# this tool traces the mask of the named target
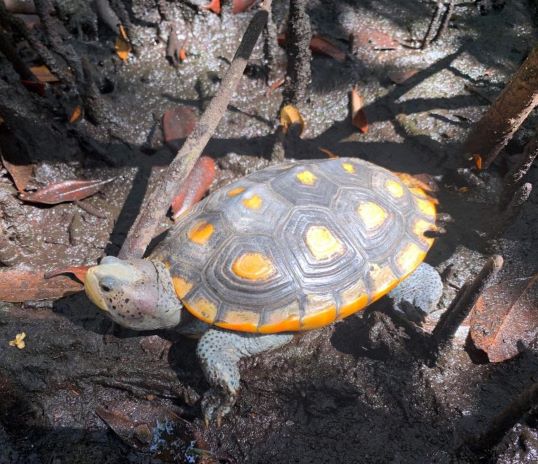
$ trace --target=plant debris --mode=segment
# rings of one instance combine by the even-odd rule
[[[205,156],[201,156],[197,161],[193,169],[181,187],[180,190],[172,202],[171,209],[173,218],[176,219],[195,204],[202,199],[208,190],[215,178],[215,164],[212,158]]]
[[[52,205],[67,202],[82,200],[91,196],[100,191],[103,186],[113,181],[116,178],[111,178],[103,181],[99,180],[73,180],[52,184],[42,189],[32,192],[23,192],[19,194],[19,198],[26,202]]]
[[[0,301],[13,302],[23,302],[37,300],[55,299],[78,292],[82,290],[82,285],[67,277],[59,276],[48,279],[47,280],[42,272],[37,270],[31,271],[12,269],[2,269],[0,272]]]
[[[280,123],[283,129],[286,134],[291,128],[297,127],[298,129],[299,136],[303,133],[305,126],[305,122],[299,110],[293,105],[289,104],[284,106],[281,110],[280,115]]]
[[[164,112],[162,119],[162,124],[164,140],[167,145],[171,150],[176,151],[180,148],[183,142],[193,131],[196,125],[197,117],[193,109],[187,106],[179,106]]]
[[[0,154],[0,158],[3,165],[10,175],[14,182],[15,186],[19,192],[23,192],[32,176],[34,167],[32,164],[15,164],[8,161],[4,156]]]
[[[9,341],[9,346],[16,347],[21,350],[25,348],[26,344],[25,342],[26,334],[25,332],[17,333],[14,339]]]
[[[358,91],[357,87],[355,85],[351,91],[351,115],[352,123],[360,132],[364,134],[368,132],[368,122],[363,108],[364,106],[364,100],[362,96]]]
[[[486,353],[490,362],[500,362],[505,361],[517,355],[531,343],[536,342],[538,335],[538,274],[528,278],[508,280],[500,283],[487,289],[476,303],[471,314],[470,327],[470,336],[475,346]]]
[[[89,268],[93,266],[89,265],[81,265],[79,266],[70,266],[52,270],[44,274],[44,278],[48,279],[64,274],[72,274],[76,279],[82,283],[84,283],[85,277]]]

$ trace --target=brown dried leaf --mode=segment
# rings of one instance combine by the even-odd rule
[[[529,278],[517,279],[505,281],[488,288],[479,299],[475,305],[471,314],[470,329],[470,336],[475,346],[486,353],[490,362],[500,362],[510,359],[520,353],[525,346],[538,340],[538,273]]]
[[[119,35],[116,40],[115,45],[115,49],[118,56],[122,61],[126,61],[132,49],[131,45],[126,32],[124,26],[120,24],[119,27]]]
[[[473,160],[478,170],[482,170],[483,168],[483,160],[481,156],[482,155],[476,154],[473,155]]]
[[[232,13],[235,14],[241,13],[249,9],[256,1],[257,0],[233,0],[232,7]]]
[[[81,200],[91,196],[98,192],[103,186],[113,181],[116,178],[111,178],[103,181],[97,180],[73,180],[52,184],[35,192],[28,193],[24,192],[19,194],[20,199],[28,202],[42,204],[55,204],[72,201]]]
[[[4,167],[8,172],[12,178],[16,187],[19,192],[23,192],[32,176],[34,167],[32,164],[22,165],[17,165],[12,163],[7,160],[0,153],[0,158]]]
[[[209,10],[218,15],[220,15],[221,11],[221,1],[219,0],[211,0],[208,4],[201,7],[202,9]]]
[[[0,271],[0,301],[13,302],[23,302],[31,300],[37,300],[54,299],[78,292],[83,288],[81,284],[67,277],[60,276],[49,279],[45,279],[43,273],[39,271],[27,271],[10,269]]]
[[[314,35],[311,40],[310,44],[310,48],[312,52],[326,55],[331,57],[339,62],[345,62],[347,57],[346,53],[339,48],[329,40],[319,35]]]
[[[366,27],[353,34],[353,48],[362,48],[367,47],[379,50],[396,49],[400,44],[389,35],[376,29]]]
[[[25,87],[28,90],[41,96],[45,96],[45,83],[37,81],[31,80],[21,80],[21,82]]]
[[[36,66],[30,67],[30,69],[39,82],[46,83],[54,83],[59,82],[59,79],[54,75],[49,70],[44,64],[40,66]]]
[[[368,124],[366,116],[363,109],[364,105],[364,100],[362,96],[358,91],[357,87],[353,87],[351,91],[351,110],[352,124],[359,129],[361,133],[368,133]]]
[[[177,151],[181,146],[185,138],[187,138],[195,128],[197,121],[196,113],[189,107],[185,106],[179,106],[167,111],[163,114],[162,123],[164,141],[172,151]]]
[[[280,123],[283,127],[285,133],[287,133],[290,128],[294,126],[299,127],[299,137],[304,130],[305,124],[304,120],[300,112],[294,105],[288,104],[283,107],[280,113]]]
[[[389,79],[396,84],[401,84],[403,83],[418,73],[419,70],[415,68],[410,69],[390,72],[388,75]]]
[[[340,157],[331,151],[327,149],[322,147],[319,147],[317,148],[329,158],[332,159],[337,159]]]
[[[282,86],[285,82],[285,78],[280,78],[276,80],[270,85],[270,86],[267,92],[266,93],[267,96],[269,96],[277,89]]]
[[[68,121],[72,124],[80,120],[82,116],[83,112],[82,107],[79,105],[77,105],[73,110],[70,115]]]
[[[55,269],[52,271],[45,273],[44,276],[45,279],[49,279],[63,274],[72,274],[76,279],[82,283],[84,283],[85,277],[89,268],[93,266],[90,265],[83,265],[79,266],[71,266],[63,268]]]

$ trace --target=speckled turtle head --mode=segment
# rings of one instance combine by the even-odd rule
[[[150,330],[174,327],[180,323],[182,306],[174,291],[168,270],[162,263],[139,259],[127,260],[122,260],[112,257],[105,257],[100,264],[89,269],[85,279],[85,290],[91,301],[108,314],[110,318],[122,326],[137,330]]]

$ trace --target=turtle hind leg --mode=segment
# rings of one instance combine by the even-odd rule
[[[209,329],[201,338],[197,346],[196,353],[205,376],[211,387],[206,393],[202,401],[202,410],[206,424],[216,421],[219,426],[222,418],[230,412],[237,399],[240,383],[240,373],[238,365],[241,359],[283,346],[292,340],[293,334],[269,334],[265,335],[251,334],[214,329]]]
[[[426,315],[435,310],[442,294],[443,288],[442,280],[438,272],[430,265],[426,263],[421,263],[414,272],[410,275],[388,294],[392,301],[392,305],[394,310],[405,315],[409,319],[418,322],[422,321]]]

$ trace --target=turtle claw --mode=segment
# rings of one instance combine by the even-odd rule
[[[212,424],[215,423],[218,429],[222,424],[222,420],[231,410],[236,401],[237,396],[227,393],[220,389],[216,389],[212,388],[204,394],[201,405],[204,421],[207,428]]]

